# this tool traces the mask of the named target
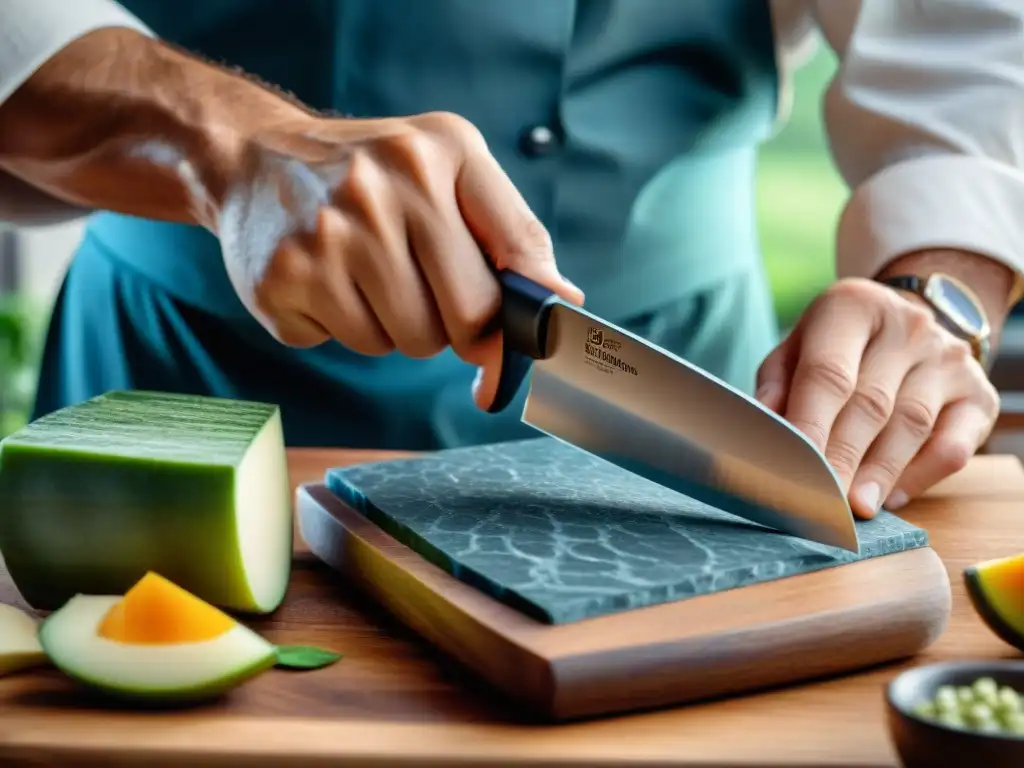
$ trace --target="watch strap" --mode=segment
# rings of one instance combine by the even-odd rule
[[[942,325],[954,335],[970,343],[974,357],[987,369],[990,355],[990,340],[987,335],[973,336],[966,334],[955,323],[945,316],[928,296],[926,290],[927,278],[912,275],[898,275],[878,279],[877,281],[892,288],[913,293],[925,299]],[[979,312],[983,312],[982,308],[978,307]]]
[[[919,275],[898,275],[879,279],[878,282],[893,288],[910,292],[923,296],[925,281]]]

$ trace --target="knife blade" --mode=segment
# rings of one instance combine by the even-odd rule
[[[754,399],[711,374],[632,333],[564,301],[548,289],[513,271],[498,272],[503,292],[499,322],[503,336],[502,369],[496,398],[488,411],[496,413],[507,408],[527,378],[529,389],[521,419],[536,429],[642,477],[744,519],[807,540],[860,554],[853,514],[838,477],[824,456],[805,435]]]

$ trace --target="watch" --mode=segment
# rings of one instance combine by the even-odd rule
[[[879,282],[899,290],[911,292],[923,298],[933,310],[938,320],[954,335],[970,343],[974,356],[987,372],[989,363],[991,328],[982,304],[974,292],[962,282],[951,276],[941,273],[933,273],[925,278],[915,275],[902,275],[880,279]]]

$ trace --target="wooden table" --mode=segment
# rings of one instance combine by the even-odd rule
[[[50,670],[0,680],[0,765],[260,765],[431,766],[739,766],[743,765],[890,766],[898,764],[884,725],[883,687],[906,663],[831,680],[719,702],[561,726],[540,726],[522,722],[461,672],[349,589],[298,545],[292,591],[284,609],[258,629],[275,642],[307,642],[339,649],[347,655],[338,665],[312,673],[273,671],[236,691],[226,703],[187,712],[127,712],[90,706],[67,680]],[[1024,551],[1024,471],[1016,458],[985,455],[906,509],[905,517],[929,530],[934,546],[949,569],[953,585],[953,614],[946,634],[913,664],[956,658],[1020,658],[986,629],[968,604],[959,577],[969,563]],[[319,481],[326,467],[383,457],[375,452],[295,451],[290,456],[293,482]],[[0,599],[10,598],[10,584],[0,584]]]

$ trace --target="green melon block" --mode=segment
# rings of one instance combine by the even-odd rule
[[[12,577],[26,601],[37,609],[55,610],[76,594],[123,595],[148,571],[155,571],[215,606],[248,613],[271,613],[283,600],[290,575],[292,546],[291,494],[280,413],[276,405],[166,393],[135,391],[109,393],[42,417],[0,442],[0,549]]]

